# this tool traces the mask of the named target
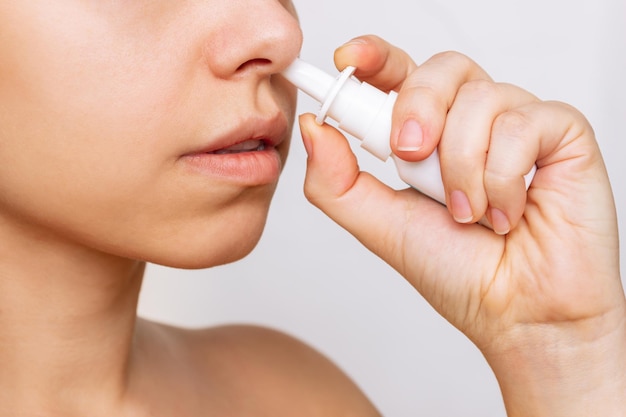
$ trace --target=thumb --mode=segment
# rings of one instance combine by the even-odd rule
[[[359,168],[356,157],[352,152],[346,139],[338,130],[327,124],[318,125],[312,114],[303,114],[299,120],[303,141],[308,155],[306,176],[304,189],[306,197],[316,206],[326,212],[326,208],[333,212],[334,200],[339,199],[349,192],[360,176]]]
[[[355,237],[370,250],[382,258],[399,272],[407,277],[416,273],[414,269],[419,263],[414,255],[411,265],[404,264],[406,253],[423,253],[418,246],[425,245],[443,245],[437,239],[427,238],[439,235],[442,228],[456,227],[446,208],[411,189],[395,191],[369,174],[359,170],[357,160],[344,136],[332,126],[316,124],[313,115],[307,114],[300,117],[300,126],[304,143],[308,153],[307,170],[304,189],[307,199]]]

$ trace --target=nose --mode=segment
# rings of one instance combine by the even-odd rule
[[[242,0],[221,2],[219,15],[206,42],[205,57],[209,68],[216,77],[226,79],[252,73],[260,77],[278,73],[288,66],[298,56],[302,43],[302,33],[290,1],[278,0],[257,0],[251,1]]]

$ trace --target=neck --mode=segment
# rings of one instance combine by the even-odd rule
[[[26,239],[27,235],[21,234],[21,242],[14,240],[0,249],[0,403],[9,409],[28,404],[34,407],[60,406],[58,400],[75,402],[81,398],[92,398],[95,393],[102,398],[119,398],[124,392],[130,361],[137,303],[144,267],[143,263],[114,257],[64,242],[53,242],[47,239]]]

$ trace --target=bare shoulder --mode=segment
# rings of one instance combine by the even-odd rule
[[[283,415],[314,416],[355,416],[372,417],[380,415],[356,384],[326,357],[301,341],[276,330],[256,326],[238,325],[182,332],[190,360],[197,364],[197,382],[204,387],[206,394],[217,393],[216,401],[224,406],[237,408],[242,407],[241,414],[251,412],[277,416]]]

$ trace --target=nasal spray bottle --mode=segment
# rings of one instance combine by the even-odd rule
[[[417,162],[407,162],[392,154],[390,143],[392,112],[397,96],[397,92],[386,93],[352,76],[356,67],[347,67],[336,78],[297,58],[282,74],[290,82],[317,101],[322,104],[315,122],[322,125],[328,116],[338,122],[339,128],[362,141],[361,146],[379,159],[385,161],[392,156],[401,179],[409,185],[442,204],[446,204],[437,149],[427,159]],[[536,166],[525,176],[526,186],[528,188],[536,171]]]

